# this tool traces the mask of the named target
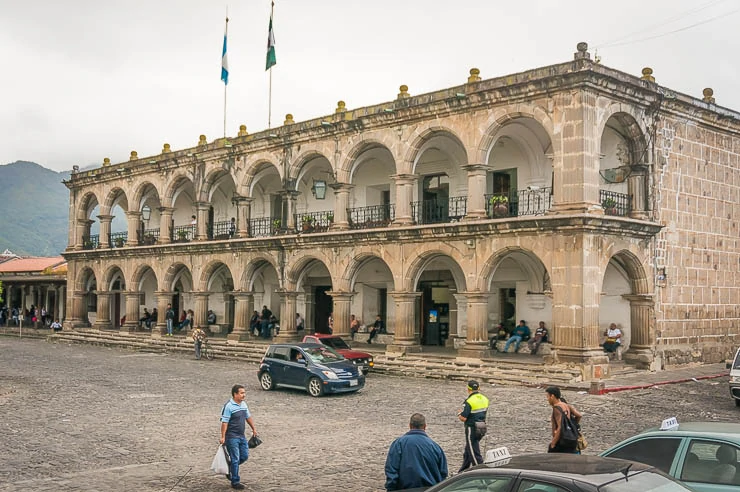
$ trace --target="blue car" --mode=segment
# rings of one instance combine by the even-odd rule
[[[258,373],[258,379],[263,390],[267,391],[279,386],[306,390],[311,396],[316,397],[331,393],[354,392],[364,387],[365,377],[358,367],[331,348],[322,344],[308,343],[299,343],[295,344],[274,344],[270,345],[261,361]]]

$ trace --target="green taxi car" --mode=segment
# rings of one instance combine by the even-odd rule
[[[697,492],[740,492],[740,424],[717,422],[691,422],[678,424],[674,419],[667,419],[660,428],[652,428],[623,441],[600,454],[600,456],[633,460],[654,466],[684,483]]]

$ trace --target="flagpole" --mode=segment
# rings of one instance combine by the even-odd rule
[[[224,86],[224,108],[223,133],[223,137],[226,138],[227,113],[227,87],[228,85],[226,80]],[[226,38],[224,42],[226,45],[226,41],[228,32],[228,4],[226,7],[225,30],[224,38]]]
[[[272,98],[272,64],[269,69],[269,84],[268,107],[268,129],[272,128],[271,127],[271,120]],[[274,12],[274,0],[271,3],[270,28],[272,29],[273,16]],[[269,37],[272,33],[268,33],[268,44],[269,42]]]

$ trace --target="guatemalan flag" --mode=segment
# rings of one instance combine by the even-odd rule
[[[227,43],[228,21],[228,16],[226,20],[224,36],[223,43],[222,58],[221,79],[226,86],[228,83],[228,77],[229,73],[228,69],[227,50]]]

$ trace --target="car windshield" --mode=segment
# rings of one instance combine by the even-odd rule
[[[304,350],[313,362],[320,363],[329,363],[339,361],[344,359],[344,357],[336,352],[331,348],[327,346],[322,346],[320,347],[316,347],[304,348]]]
[[[632,492],[636,491],[653,492],[684,492],[692,490],[654,471],[649,470],[632,475],[627,479],[621,479],[599,487],[598,490],[604,492]]]
[[[324,344],[335,349],[350,349],[346,342],[341,338],[337,337],[332,337],[330,338],[326,338],[320,339]]]

